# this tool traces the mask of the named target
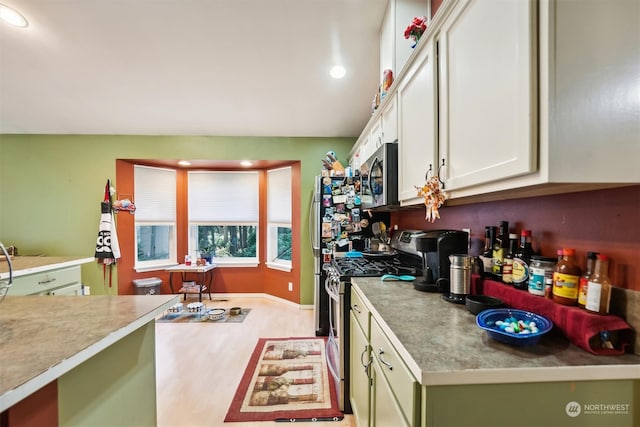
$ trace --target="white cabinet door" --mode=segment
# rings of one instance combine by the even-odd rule
[[[382,126],[382,143],[392,143],[398,139],[398,120],[397,97],[395,92],[387,101],[381,114]]]
[[[425,177],[430,164],[437,165],[437,108],[435,47],[431,40],[422,46],[418,55],[411,65],[399,86],[397,91],[399,155],[398,167],[399,181],[399,199],[404,204],[418,202],[416,186],[422,186],[425,181]]]
[[[542,100],[548,99],[548,108],[541,109],[543,120],[548,113],[548,131],[543,133],[549,140],[549,182],[589,182],[640,183],[640,169],[637,162],[640,157],[640,2],[636,0],[605,1],[595,0],[568,1],[560,0],[549,4],[542,2],[541,22],[548,27],[548,39],[541,38],[541,56],[548,48],[548,64],[542,63],[549,72],[549,82],[542,81],[541,88]],[[584,25],[589,21],[594,25]]]
[[[446,189],[457,189],[533,172],[536,168],[537,139],[536,128],[536,66],[535,55],[536,25],[534,8],[536,1],[461,0],[443,24],[439,39],[439,83],[440,157],[445,159]]]
[[[367,154],[367,160],[383,143],[383,134],[382,119],[380,116],[373,124],[370,132],[368,149]]]

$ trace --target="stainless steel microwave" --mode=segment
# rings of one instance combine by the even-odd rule
[[[361,165],[360,169],[361,181],[361,202],[363,208],[374,208],[388,206],[398,205],[398,143],[395,141],[390,143],[385,143],[377,149],[375,153]]]

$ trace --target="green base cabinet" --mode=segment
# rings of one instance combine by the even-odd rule
[[[370,391],[371,387],[370,372],[370,348],[368,338],[361,328],[352,312],[350,316],[351,339],[350,344],[350,352],[351,356],[350,365],[350,398],[353,415],[359,427],[368,427],[370,424]]]
[[[350,399],[356,424],[360,427],[394,427],[399,426],[416,427],[420,425],[420,387],[395,349],[384,334],[377,321],[371,314],[356,291],[352,291],[352,303],[350,317],[351,332],[350,345]]]
[[[584,427],[630,427],[640,425],[640,414],[633,396],[638,396],[640,386],[638,382],[633,380],[610,381],[572,381],[536,383],[459,385],[423,387],[423,427],[498,427],[502,426],[535,427],[543,426]]]

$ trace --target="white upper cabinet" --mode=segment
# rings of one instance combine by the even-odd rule
[[[484,184],[479,180],[476,186],[449,192],[452,198],[507,191],[518,190],[513,194],[546,194],[565,191],[574,191],[596,185],[640,182],[640,171],[636,159],[640,158],[640,45],[640,2],[633,0],[604,1],[598,0],[540,0],[534,3],[538,9],[538,79],[538,109],[536,141],[538,153],[537,168],[531,173]],[[494,89],[499,90],[506,86],[500,82],[494,82]]]
[[[399,197],[401,204],[410,204],[418,202],[416,186],[423,186],[425,178],[430,163],[437,171],[437,105],[435,48],[433,43],[430,39],[425,45],[421,46],[417,57],[411,64],[399,85],[397,91],[399,155],[398,165]]]
[[[439,157],[445,160],[446,190],[461,188],[533,172],[536,167],[536,150],[535,113],[536,109],[535,36],[534,3],[527,1],[481,0],[460,0],[443,24],[438,41],[439,63],[439,125]]]
[[[370,141],[374,122],[380,120],[384,142],[393,141],[386,128],[386,116],[393,117],[391,101],[396,102],[399,151],[399,196],[402,205],[421,203],[414,186],[423,185],[430,163],[436,174],[443,159],[445,163],[440,175],[451,200],[480,195],[485,200],[557,193],[640,182],[640,91],[640,0],[451,0],[443,2],[435,16],[428,23],[427,32],[401,66],[400,43],[411,43],[403,38],[405,20],[426,14],[416,10],[401,18],[403,7],[421,2],[390,0],[395,23],[393,53],[395,81],[385,100],[360,137],[359,144]]]
[[[640,158],[640,0],[622,0],[610,1],[592,0],[570,1],[562,0],[553,5],[543,1],[541,10],[542,22],[541,57],[546,59],[542,65],[541,95],[543,102],[541,122],[541,148],[548,158],[547,180],[554,182],[581,182],[640,183],[640,168],[637,163]]]
[[[397,94],[393,93],[392,95],[388,95],[390,99],[388,99],[381,113],[382,123],[382,142],[384,143],[393,142],[398,140],[398,122],[397,99]]]

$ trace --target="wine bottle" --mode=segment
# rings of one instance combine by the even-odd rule
[[[508,252],[504,255],[502,269],[502,279],[503,283],[511,285],[513,282],[513,274],[514,256],[517,249],[518,241],[518,236],[514,233],[509,233],[509,248]]]
[[[482,263],[482,271],[484,276],[487,277],[491,276],[492,272],[493,246],[494,245],[497,227],[493,226],[485,226],[485,234],[484,247],[483,251],[479,257]]]
[[[492,265],[492,274],[496,280],[501,280],[502,272],[502,266],[504,255],[507,252],[509,243],[509,225],[508,221],[501,221],[500,224],[498,237],[497,237],[493,247],[492,258],[493,258]]]
[[[532,246],[532,235],[531,230],[522,229],[520,235],[520,244],[514,255],[513,264],[513,279],[512,281],[515,288],[522,289],[527,289],[530,276],[530,265],[531,257],[534,253]]]

